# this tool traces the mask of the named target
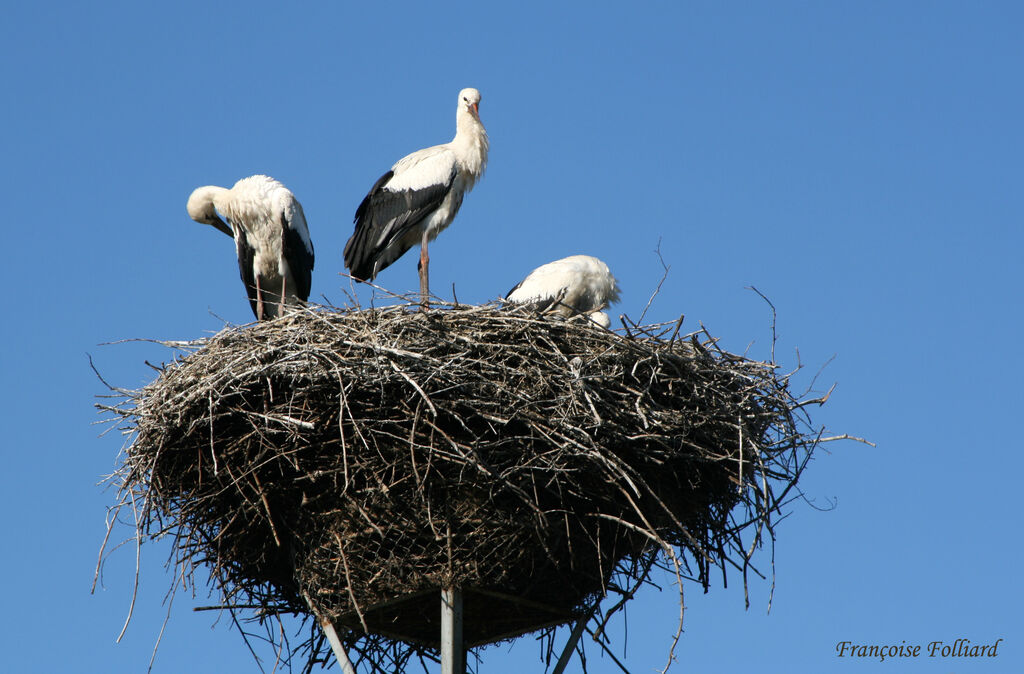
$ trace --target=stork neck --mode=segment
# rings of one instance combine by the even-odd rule
[[[485,129],[480,120],[467,111],[460,110],[457,116],[457,131],[451,145],[469,188],[482,175],[486,166],[489,147],[489,140]]]
[[[216,214],[215,209],[223,213],[222,209],[225,205],[230,191],[226,188],[218,186],[208,186],[204,188],[205,192],[204,196],[215,216]]]

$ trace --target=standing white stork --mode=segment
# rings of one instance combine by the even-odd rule
[[[301,205],[291,192],[279,182],[265,175],[256,175],[239,180],[231,189],[215,186],[203,186],[193,191],[187,203],[188,214],[195,221],[212,226],[235,239],[240,274],[257,320],[272,319],[282,315],[287,304],[300,306],[309,296],[314,259],[314,251]],[[221,219],[218,213],[226,219],[230,226]]]
[[[539,312],[567,317],[583,315],[606,329],[610,326],[610,318],[602,310],[610,304],[619,301],[620,287],[606,264],[598,258],[585,255],[574,255],[539,266],[506,294],[506,302],[530,305]]]
[[[418,242],[421,246],[419,269],[421,301],[426,304],[429,291],[428,245],[456,216],[464,196],[482,175],[486,166],[489,144],[487,133],[479,117],[480,92],[473,87],[459,91],[455,137],[451,142],[419,150],[400,159],[372,187],[357,209],[354,217],[355,229],[344,250],[345,265],[357,280],[371,280]]]

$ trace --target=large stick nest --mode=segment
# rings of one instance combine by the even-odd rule
[[[726,353],[705,332],[679,337],[679,323],[633,328],[623,336],[580,321],[561,321],[487,307],[455,306],[423,312],[404,307],[343,312],[311,310],[182,345],[186,355],[161,368],[158,378],[140,391],[123,391],[120,403],[103,407],[124,420],[131,440],[118,473],[118,484],[135,510],[141,537],[172,533],[180,578],[207,564],[226,606],[251,608],[260,616],[291,613],[331,620],[349,648],[385,643],[394,656],[396,645],[429,651],[438,644],[439,588],[455,585],[464,589],[466,643],[483,644],[587,616],[598,599],[611,590],[629,596],[657,561],[707,585],[711,566],[748,571],[751,553],[768,535],[777,506],[799,477],[816,439],[796,419],[801,406],[774,365]],[[310,667],[324,646],[314,638],[308,657]]]

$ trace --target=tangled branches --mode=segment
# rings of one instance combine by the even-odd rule
[[[164,368],[154,383],[100,407],[121,420],[130,440],[115,481],[136,512],[140,536],[174,535],[175,563],[182,578],[207,565],[225,606],[263,618],[289,613],[331,621],[346,646],[376,667],[400,670],[411,657],[431,653],[438,643],[436,590],[455,585],[465,591],[465,642],[478,645],[582,619],[597,632],[659,564],[708,588],[712,567],[735,568],[746,577],[754,550],[773,537],[772,520],[806,464],[816,441],[786,380],[773,365],[722,352],[706,332],[679,337],[679,323],[635,327],[624,337],[578,321],[555,321],[489,307],[452,306],[423,313],[401,307],[345,312],[310,310],[188,344],[186,355]],[[313,630],[301,650],[308,667],[325,657],[324,643]],[[617,593],[610,609],[598,610],[597,601]]]

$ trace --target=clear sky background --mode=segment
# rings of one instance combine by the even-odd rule
[[[625,289],[618,310],[637,318],[662,275],[655,248],[672,268],[647,318],[702,323],[730,349],[765,358],[770,348],[770,311],[747,286],[762,290],[778,307],[778,356],[803,386],[828,361],[817,387],[839,386],[814,421],[878,444],[839,443],[819,452],[802,485],[813,508],[799,501],[778,531],[776,597],[768,614],[768,585],[754,582],[748,611],[738,581],[705,595],[691,585],[676,672],[1024,672],[1019,486],[1022,469],[1021,302],[1024,10],[1018,2],[914,2],[605,3],[291,4],[254,1],[229,8],[209,3],[10,3],[0,24],[3,100],[0,110],[0,193],[5,204],[0,408],[4,417],[0,639],[4,672],[144,672],[165,616],[167,543],[145,545],[136,615],[120,645],[114,643],[129,606],[135,561],[130,547],[114,553],[97,594],[88,592],[113,493],[97,485],[113,468],[122,440],[100,434],[93,402],[104,389],[89,368],[87,353],[114,385],[139,388],[154,375],[143,360],[165,361],[171,354],[147,344],[98,345],[126,338],[192,339],[252,319],[228,238],[187,218],[184,205],[192,188],[268,172],[291,188],[304,205],[316,249],[313,296],[343,303],[350,283],[338,276],[354,210],[375,179],[407,152],[452,138],[458,89],[477,86],[491,143],[489,170],[431,250],[433,291],[468,303],[493,300],[539,264],[577,252],[605,259]],[[153,672],[258,672],[228,620],[190,610],[211,600],[178,593]],[[675,625],[676,595],[647,591],[629,609],[630,629],[615,650],[636,673],[661,668]],[[835,643],[918,644],[959,638],[978,644],[1002,639],[999,658],[975,662],[920,658],[900,662],[836,659]],[[528,636],[517,645],[485,649],[479,672],[540,671],[539,648]],[[401,293],[417,288],[414,252],[380,274],[379,283]],[[618,671],[589,647],[591,673]]]

